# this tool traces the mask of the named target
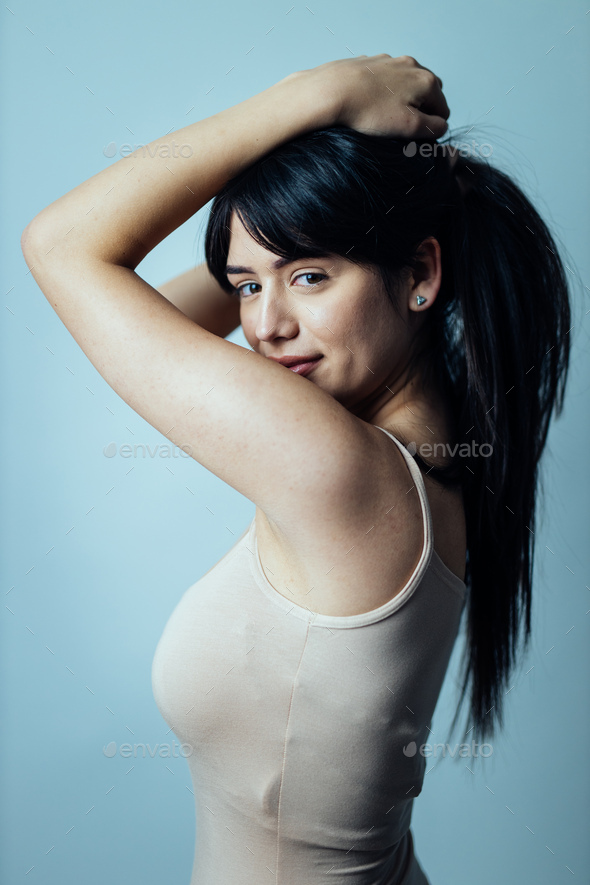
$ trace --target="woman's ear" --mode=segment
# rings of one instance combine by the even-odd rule
[[[434,237],[429,237],[422,242],[418,248],[417,253],[416,266],[410,277],[409,299],[408,308],[416,312],[422,312],[432,306],[440,289],[441,281],[441,252],[440,245]]]

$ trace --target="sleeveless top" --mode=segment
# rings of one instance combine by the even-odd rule
[[[255,520],[223,558],[184,593],[168,621],[156,648],[152,670],[152,688],[159,710],[180,741],[191,773],[196,805],[196,838],[191,885],[406,885],[429,885],[414,853],[410,823],[414,798],[421,792],[427,759],[418,748],[432,738],[429,728],[458,630],[466,594],[466,584],[443,563],[433,547],[431,514],[422,472],[402,443],[382,428],[397,444],[405,458],[422,505],[424,543],[419,562],[405,587],[391,600],[371,611],[347,617],[316,614],[281,595],[266,578],[258,553]]]

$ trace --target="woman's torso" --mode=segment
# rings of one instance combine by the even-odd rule
[[[298,603],[276,589],[281,576],[266,574],[259,554],[256,519],[221,561],[185,592],[166,625],[153,660],[153,690],[163,717],[190,750],[187,756],[196,804],[196,836],[192,885],[255,885],[266,880],[273,885],[345,882],[349,885],[412,885],[426,881],[413,855],[410,826],[413,799],[421,792],[426,760],[417,748],[441,737],[431,732],[432,717],[458,630],[466,588],[435,552],[432,515],[424,480],[410,454],[394,440],[408,467],[408,488],[414,481],[420,512],[422,542],[414,568],[403,587],[385,588],[382,605],[347,616],[314,613],[302,598]]]

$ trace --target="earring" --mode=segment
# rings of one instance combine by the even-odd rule
[[[427,299],[425,297],[418,295],[417,296],[417,302],[418,306],[419,306],[426,302]]]

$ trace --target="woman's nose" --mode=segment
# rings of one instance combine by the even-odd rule
[[[258,312],[256,320],[256,335],[259,340],[271,340],[277,337],[292,337],[294,331],[297,327],[296,308],[289,297],[289,291],[281,283],[277,283],[259,297],[257,302]]]

